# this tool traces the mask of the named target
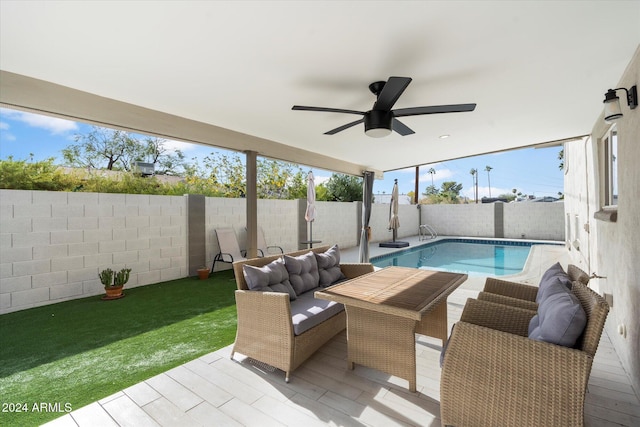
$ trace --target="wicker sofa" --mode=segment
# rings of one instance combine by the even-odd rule
[[[490,277],[486,279],[483,291],[479,293],[477,300],[494,302],[527,309],[535,311],[537,308],[536,298],[540,287],[502,280],[494,277]],[[588,274],[573,264],[569,264],[567,271],[568,280],[572,282],[577,281],[587,285],[590,279]],[[556,264],[553,268],[557,266],[561,269],[560,265]]]
[[[276,292],[266,292],[250,290],[243,272],[243,266],[263,267],[283,257],[283,255],[275,255],[234,262],[233,266],[237,287],[235,293],[238,321],[236,339],[232,350],[231,357],[237,352],[282,370],[285,372],[285,381],[289,381],[290,374],[294,370],[330,339],[346,328],[346,314],[341,304],[339,311],[327,319],[299,334],[295,333],[291,306],[295,301],[290,301],[289,294]],[[340,270],[347,279],[375,271],[371,264],[357,264],[339,264]],[[317,254],[325,253],[330,247],[324,246],[285,254],[293,258],[313,252]],[[313,297],[312,289],[305,298]],[[318,300],[319,304],[327,304]]]
[[[492,302],[468,299],[459,322],[455,324],[444,357],[441,380],[441,419],[443,425],[460,427],[481,425],[500,426],[514,425],[523,426],[584,426],[584,403],[587,385],[594,357],[609,309],[608,305],[603,298],[579,281],[573,281],[571,292],[578,300],[586,315],[586,325],[573,348],[557,345],[528,338],[529,323],[536,313],[530,310]]]

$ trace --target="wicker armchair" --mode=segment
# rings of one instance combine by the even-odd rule
[[[441,381],[441,413],[442,425],[461,426],[584,426],[584,401],[591,368],[609,308],[604,299],[581,283],[576,281],[571,290],[579,300],[587,315],[587,323],[584,331],[573,349],[527,338],[528,322],[535,313],[529,310],[485,301],[468,300],[460,321],[455,325],[445,353]]]
[[[490,277],[486,279],[483,291],[479,293],[477,300],[488,301],[527,309],[537,311],[536,297],[539,287],[530,285],[502,280],[496,278]],[[569,263],[567,271],[570,280],[579,282],[587,285],[590,279],[588,275],[578,267]]]
[[[249,265],[261,267],[277,259],[283,255],[275,255],[235,262],[233,265],[237,289],[235,293],[238,321],[236,339],[232,350],[231,357],[237,352],[282,370],[285,372],[285,381],[289,381],[290,373],[333,337],[346,328],[346,315],[344,310],[300,335],[294,334],[289,296],[283,293],[249,291],[243,274],[242,265]],[[340,264],[341,271],[349,279],[374,271],[372,264]],[[325,246],[286,254],[293,256],[303,255],[311,251],[318,253],[325,252],[330,246]]]

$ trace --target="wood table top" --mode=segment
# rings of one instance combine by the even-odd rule
[[[420,320],[422,316],[435,307],[434,302],[439,302],[468,278],[466,274],[427,270],[403,267],[388,267],[333,286],[314,294],[318,298],[339,302],[344,304],[388,313]]]

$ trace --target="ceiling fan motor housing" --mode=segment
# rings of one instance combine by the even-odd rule
[[[365,133],[369,136],[374,137],[383,137],[389,135],[392,130],[393,113],[391,111],[371,110],[366,112],[364,116]]]

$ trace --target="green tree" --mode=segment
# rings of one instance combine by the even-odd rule
[[[321,184],[316,185],[315,189],[316,191],[316,200],[319,201],[331,201],[330,195],[328,190],[325,184],[321,182]],[[305,189],[305,194],[301,197],[298,198],[306,198],[306,191]]]
[[[54,158],[50,158],[42,161],[33,162],[33,155],[31,155],[31,161],[23,160],[14,160],[11,155],[5,160],[0,160],[0,188],[5,189],[37,190],[50,191],[73,191],[81,185],[81,181],[73,176],[65,174],[54,164]]]
[[[454,181],[447,181],[442,183],[441,188],[440,194],[444,200],[448,200],[448,203],[459,203],[459,196],[462,189],[463,185]]]
[[[347,202],[358,201],[362,201],[362,178],[354,176],[342,174],[337,174],[333,173],[326,185],[329,200],[334,201]]]
[[[561,149],[559,152],[557,157],[560,162],[558,167],[559,167],[560,170],[564,170],[564,149]]]
[[[431,186],[427,186],[425,192],[421,193],[425,196],[438,195],[439,191],[434,185],[429,185]]]
[[[299,166],[286,162],[264,159],[266,160],[259,160],[257,166],[257,186],[259,198],[285,199],[302,198],[306,197],[306,182],[303,171]]]
[[[487,165],[485,168],[486,173],[487,171],[488,181],[489,193],[489,197],[491,197],[491,191],[490,176],[490,172],[493,168],[492,167]]]
[[[500,199],[505,199],[509,202],[515,200],[516,196],[515,192],[511,192],[513,193],[507,193],[501,194],[497,197]]]
[[[441,189],[439,190],[434,187],[436,186],[428,186],[427,191],[423,193],[426,197],[420,201],[424,204],[455,204],[460,203],[460,192],[463,187],[463,185],[454,181],[446,181],[441,184]]]
[[[132,134],[121,130],[115,130],[93,126],[91,131],[87,134],[77,134],[73,137],[75,142],[62,150],[62,154],[66,165],[71,167],[114,170],[133,171],[134,162],[141,161],[155,164],[156,172],[162,174],[177,175],[183,172],[186,164],[183,153],[178,150],[171,150],[166,147],[167,140],[155,137],[150,137],[140,140]]]
[[[436,174],[436,170],[434,168],[430,168],[428,171],[428,172],[431,176],[431,180],[432,182],[431,186],[434,186],[434,175]]]
[[[76,134],[74,137],[75,144],[70,145],[62,150],[63,157],[67,165],[73,167],[114,170],[121,169],[126,170],[124,161],[127,153],[131,154],[135,149],[133,140],[129,138],[126,132],[119,130],[112,130],[94,126],[91,132],[87,134]]]
[[[185,171],[187,167],[187,163],[184,155],[181,150],[171,150],[166,147],[167,140],[155,137],[148,137],[143,140],[143,149],[136,153],[136,157],[133,161],[143,161],[155,164],[155,173],[163,175],[182,175]],[[130,164],[128,170],[133,170]]]

